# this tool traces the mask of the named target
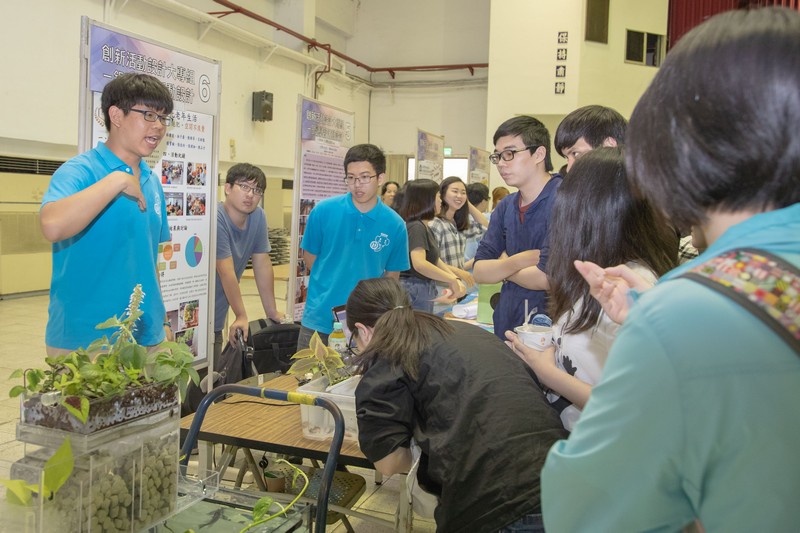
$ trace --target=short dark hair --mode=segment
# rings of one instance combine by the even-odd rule
[[[229,169],[226,176],[226,184],[232,185],[237,182],[255,182],[257,187],[263,190],[266,188],[266,178],[264,173],[260,168],[248,163],[238,163]]]
[[[417,179],[408,182],[403,186],[402,193],[398,195],[400,198],[397,208],[398,214],[407,222],[419,220],[425,221],[435,219],[436,208],[436,194],[439,190],[439,184],[432,180],[428,179]]]
[[[554,322],[567,313],[568,320],[565,332],[576,333],[593,328],[599,319],[601,307],[589,292],[589,286],[574,267],[574,260],[588,260],[603,266],[622,264],[633,261],[650,268],[658,277],[677,265],[678,238],[674,230],[657,210],[646,200],[636,197],[626,178],[622,149],[618,147],[601,147],[586,154],[577,160],[561,185],[553,208],[549,239],[552,244],[547,269],[550,286],[549,311]],[[581,310],[576,314],[571,314],[576,303],[582,300]]]
[[[360,280],[349,296],[346,305],[347,327],[357,336],[356,322],[374,328],[372,338],[356,361],[359,373],[363,373],[379,358],[387,360],[393,367],[399,367],[415,381],[418,377],[419,358],[421,353],[431,342],[435,333],[445,336],[453,333],[453,328],[444,320],[437,316],[413,309],[408,294],[396,279],[383,278]]]
[[[344,169],[347,173],[347,168],[350,163],[364,161],[370,163],[377,175],[384,174],[386,169],[386,158],[382,150],[376,146],[371,144],[361,144],[351,147],[347,152],[344,159]]]
[[[169,115],[173,110],[173,99],[167,87],[160,81],[151,75],[135,73],[126,73],[118,76],[106,84],[103,90],[101,98],[101,107],[104,117],[106,129],[110,131],[111,122],[109,112],[110,106],[115,106],[123,110],[126,116],[134,105],[143,105]]]
[[[460,183],[466,186],[461,178],[456,176],[449,176],[442,181],[440,185],[441,210],[438,217],[444,218],[446,211],[449,207],[445,200],[445,196],[448,188],[455,183]],[[454,214],[454,221],[457,231],[464,231],[469,228],[469,205],[465,202]]]
[[[384,182],[381,188],[381,195],[387,194],[386,193],[388,189],[388,185],[389,186],[394,184],[399,191],[400,185],[398,182],[389,180]]]
[[[565,157],[563,151],[572,146],[582,137],[593,149],[601,147],[608,137],[615,139],[619,146],[624,144],[627,121],[620,113],[611,108],[598,105],[589,105],[577,109],[568,114],[560,123],[556,131],[554,141],[554,147],[559,154]]]
[[[489,201],[490,198],[489,189],[486,185],[480,182],[467,184],[467,195],[469,202],[476,206],[483,201]]]
[[[526,146],[535,147],[530,150],[531,154],[540,146],[544,146],[546,151],[545,160],[545,170],[549,172],[553,169],[550,152],[550,136],[549,132],[544,124],[536,118],[525,115],[521,115],[507,120],[500,125],[494,134],[493,141],[495,145],[500,138],[506,136],[521,136],[522,140]]]
[[[800,202],[800,136],[796,133],[800,119],[800,12],[792,9],[771,7],[748,10],[735,10],[716,15],[683,36],[669,54],[632,113],[628,130],[627,170],[637,187],[667,214],[679,228],[703,224],[709,211],[731,212],[782,208]]]

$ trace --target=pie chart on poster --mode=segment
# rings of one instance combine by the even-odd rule
[[[201,240],[196,236],[192,236],[187,242],[185,249],[185,256],[187,263],[190,267],[196,267],[201,261],[203,254],[203,245]]]

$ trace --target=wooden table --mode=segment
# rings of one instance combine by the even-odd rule
[[[278,401],[261,399],[248,396],[234,395],[223,401],[215,404],[208,409],[197,439],[213,443],[220,443],[244,449],[253,449],[325,461],[330,447],[330,440],[319,441],[305,438],[302,431],[299,405]],[[356,441],[345,440],[338,460],[339,464],[356,466],[373,469],[372,463],[365,458]],[[299,384],[294,377],[282,375],[259,386],[282,390],[295,390]],[[181,435],[185,436],[195,415],[188,415],[181,420]]]

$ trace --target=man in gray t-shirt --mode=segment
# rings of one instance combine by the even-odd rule
[[[269,253],[271,251],[265,214],[259,203],[265,189],[266,177],[260,169],[250,164],[241,163],[234,166],[228,171],[224,187],[225,201],[219,205],[217,220],[215,319],[215,332],[214,351],[215,357],[219,355],[223,342],[222,333],[229,307],[233,310],[236,317],[228,329],[227,336],[230,342],[235,343],[236,329],[242,329],[246,340],[248,333],[248,319],[238,283],[251,257],[257,287],[266,316],[275,321],[281,321],[285,315],[276,308],[274,292],[274,275]]]

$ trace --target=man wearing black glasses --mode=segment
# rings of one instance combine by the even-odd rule
[[[409,270],[408,239],[405,223],[398,214],[378,199],[378,191],[385,178],[386,159],[379,147],[369,144],[361,144],[350,148],[344,158],[344,182],[348,188],[348,193],[323,200],[311,210],[301,244],[305,262],[310,270],[308,292],[298,342],[298,349],[307,348],[315,330],[325,344],[333,327],[332,308],[345,304],[351,291],[360,280],[388,275],[399,279],[400,271]]]
[[[253,272],[262,305],[267,317],[276,322],[281,322],[285,315],[276,308],[274,288],[274,273],[269,253],[271,249],[268,239],[268,228],[265,214],[260,205],[266,186],[266,177],[262,170],[252,164],[242,163],[235,165],[228,170],[224,187],[225,201],[218,206],[217,217],[215,320],[214,356],[216,361],[221,352],[223,341],[222,333],[229,307],[234,311],[235,319],[228,329],[227,339],[235,346],[237,328],[243,331],[244,340],[247,340],[249,322],[239,286],[239,282],[249,260],[252,259]]]
[[[477,283],[495,283],[504,281],[500,297],[493,314],[494,333],[505,340],[505,331],[526,323],[535,313],[546,313],[546,292],[548,284],[545,272],[549,248],[548,231],[552,207],[562,178],[558,175],[551,176],[550,137],[548,130],[539,120],[528,116],[518,116],[505,121],[494,134],[495,151],[489,157],[507,185],[518,188],[518,192],[506,196],[492,213],[489,227],[476,252],[474,267],[474,278]]]
[[[166,316],[156,268],[159,244],[170,240],[165,199],[159,178],[144,161],[160,144],[172,122],[173,101],[167,88],[157,78],[142,74],[123,74],[108,83],[102,93],[101,106],[108,132],[107,141],[65,163],[54,173],[40,211],[42,233],[53,245],[53,271],[50,292],[49,316],[46,332],[46,344],[50,355],[68,352],[87,345],[107,331],[94,329],[96,325],[126,308],[134,286],[141,283],[145,296],[142,305],[143,316],[137,324],[135,336],[140,345],[150,346],[158,344],[165,339]]]

